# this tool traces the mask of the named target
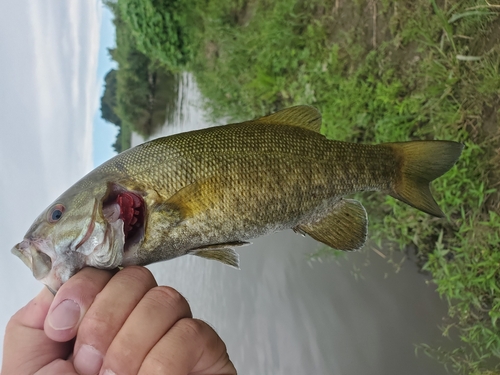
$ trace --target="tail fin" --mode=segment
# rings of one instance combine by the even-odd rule
[[[444,218],[444,214],[438,206],[431,194],[429,187],[430,182],[447,172],[455,163],[458,159],[463,149],[463,144],[450,141],[413,141],[415,142],[391,143],[383,144],[386,146],[390,146],[394,151],[398,160],[399,170],[397,174],[396,180],[393,186],[394,190],[390,195],[418,209],[435,216]]]

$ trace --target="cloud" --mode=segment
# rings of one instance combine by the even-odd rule
[[[92,168],[92,123],[98,104],[97,64],[101,15],[101,0],[42,1],[36,0],[0,1],[0,108],[0,206],[2,210],[0,217],[0,297],[2,304],[0,315],[0,333],[2,337],[8,318],[41,289],[41,285],[35,281],[26,266],[9,252],[12,246],[21,240],[32,221],[60,194]]]
[[[47,2],[33,1],[30,5],[30,16],[34,37],[37,101],[40,124],[44,130],[41,134],[41,142],[45,146],[43,156],[45,166],[54,168],[54,163],[65,163],[58,156],[62,154],[73,154],[72,167],[68,172],[72,180],[81,175],[81,170],[89,170],[92,164],[91,156],[92,122],[93,116],[98,106],[98,87],[96,77],[99,42],[100,8],[96,1],[83,1]],[[51,186],[53,182],[50,175],[46,181],[47,186]]]

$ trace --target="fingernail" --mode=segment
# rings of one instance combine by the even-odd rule
[[[83,375],[93,375],[98,374],[103,362],[103,357],[101,353],[91,345],[83,345],[77,353],[73,363],[75,368],[78,372]]]
[[[104,375],[116,375],[116,373],[111,370],[107,369],[101,374]]]
[[[80,318],[80,307],[75,301],[67,299],[61,302],[50,314],[48,318],[48,322],[51,327],[56,330],[66,330],[74,327],[78,322]]]

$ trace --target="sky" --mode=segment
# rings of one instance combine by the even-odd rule
[[[4,209],[0,219],[0,292],[0,336],[2,344],[5,327],[10,316],[36,295],[43,286],[33,278],[30,270],[9,250],[20,241],[35,218],[58,196],[87,172],[113,155],[112,147],[117,128],[100,120],[99,101],[103,88],[103,76],[113,67],[106,49],[114,46],[114,33],[110,15],[99,0],[17,0],[0,2],[0,206]]]
[[[108,48],[112,48],[116,45],[115,40],[115,30],[112,21],[113,15],[105,6],[102,10],[100,37],[100,43],[98,57],[97,74],[99,82],[99,99],[104,91],[104,76],[112,69],[117,69],[117,63],[111,60],[108,52]],[[93,142],[93,162],[94,166],[98,166],[116,154],[111,145],[115,142],[118,129],[115,125],[105,121],[101,118],[100,110],[96,110],[94,115]]]

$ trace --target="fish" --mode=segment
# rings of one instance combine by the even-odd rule
[[[34,222],[23,239],[12,250],[31,270],[34,277],[55,293],[68,279],[86,266],[108,269],[133,265],[146,265],[186,255],[191,255],[214,260],[239,268],[239,257],[234,249],[248,244],[251,239],[273,232],[291,229],[338,250],[351,251],[360,249],[366,243],[368,223],[366,210],[360,202],[347,196],[363,191],[380,191],[432,216],[445,217],[430,192],[430,182],[447,172],[459,158],[464,144],[437,140],[384,143],[376,145],[343,142],[327,139],[321,132],[322,119],[319,110],[302,104],[254,120],[191,131],[149,141],[121,153],[94,169],[57,198]]]

